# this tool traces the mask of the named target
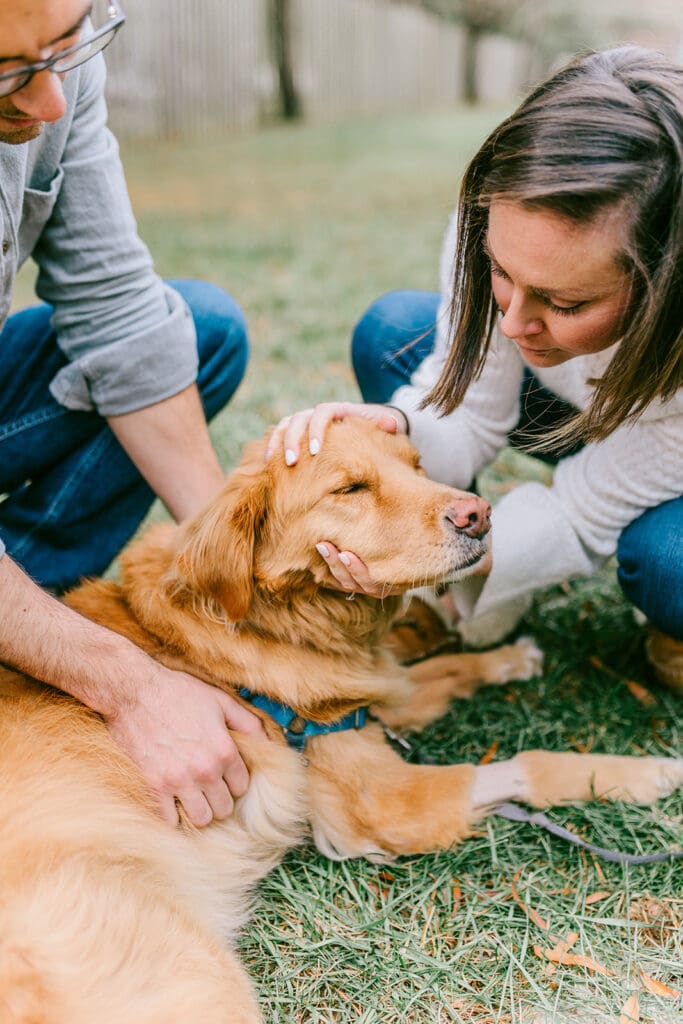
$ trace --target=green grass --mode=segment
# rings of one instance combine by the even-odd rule
[[[592,856],[526,826],[491,818],[475,837],[450,853],[403,859],[386,870],[364,862],[329,863],[308,847],[294,854],[264,882],[253,921],[241,946],[261,996],[267,1020],[302,1024],[472,1022],[479,1024],[543,1024],[568,1021],[615,1024],[628,994],[640,990],[640,1020],[652,1024],[681,1021],[683,1000],[650,996],[638,984],[640,970],[683,992],[683,868],[679,863],[629,868],[597,862]],[[386,290],[404,287],[436,289],[438,248],[464,165],[501,110],[414,115],[335,125],[282,128],[191,147],[175,143],[123,147],[139,227],[165,276],[200,276],[227,288],[243,306],[250,326],[253,354],[248,376],[233,403],[212,426],[213,437],[226,467],[235,463],[242,445],[284,414],[323,399],[357,397],[347,355],[351,326],[369,302]],[[574,582],[539,595],[523,626],[547,652],[542,679],[483,692],[471,702],[457,702],[449,715],[416,740],[417,751],[439,761],[479,760],[496,741],[496,759],[528,746],[660,754],[683,753],[682,704],[651,682],[642,652],[642,637],[609,569],[592,581]],[[683,845],[683,799],[676,795],[649,809],[599,804],[551,812],[591,841],[636,852]],[[535,955],[533,945],[552,945],[512,898],[511,885],[517,872],[520,895],[558,933],[579,932],[573,951],[591,956],[611,971],[610,977],[593,974],[584,967],[552,965]],[[547,468],[519,454],[504,453],[485,478],[486,493],[493,499],[528,476],[547,480]],[[656,703],[644,706],[624,684],[629,678],[648,685]],[[29,278],[23,275],[17,298],[28,297]]]

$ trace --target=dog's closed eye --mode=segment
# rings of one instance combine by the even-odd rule
[[[334,490],[332,493],[338,495],[350,494],[369,490],[370,486],[367,481],[354,481]]]

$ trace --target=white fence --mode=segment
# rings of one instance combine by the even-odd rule
[[[267,0],[127,0],[128,22],[107,52],[111,122],[120,135],[158,137],[173,135],[208,136],[212,133],[254,125],[271,115],[275,107],[276,77],[269,46]],[[454,103],[462,96],[463,35],[460,29],[416,8],[383,0],[292,0],[292,48],[296,81],[306,115],[319,118],[348,114],[431,107]],[[518,90],[524,71],[519,45],[506,40],[495,40],[493,53],[479,71],[486,98],[504,96]]]

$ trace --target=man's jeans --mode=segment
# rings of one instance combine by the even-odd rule
[[[386,403],[398,387],[408,382],[413,371],[432,349],[435,341],[435,325],[439,300],[438,294],[418,291],[396,291],[383,296],[371,306],[356,326],[352,346],[353,366],[364,400],[370,402]],[[683,496],[648,510],[623,530],[618,543],[618,579],[625,596],[661,631],[678,639],[683,639]],[[523,380],[522,418],[509,439],[512,446],[519,447],[523,438],[558,424],[571,407],[541,386],[530,372]],[[576,449],[565,449],[543,458],[552,462]]]
[[[0,494],[8,495],[0,504],[0,534],[10,555],[40,584],[63,591],[84,576],[101,574],[133,534],[154,500],[154,495],[99,414],[67,410],[55,401],[47,386],[65,362],[50,325],[51,307],[39,304],[9,317],[0,337],[2,380],[0,387]],[[207,421],[225,406],[243,377],[249,355],[245,318],[232,298],[215,286],[195,281],[170,281],[190,306],[196,328],[199,359],[198,385]]]

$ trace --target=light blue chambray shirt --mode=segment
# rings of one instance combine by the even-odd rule
[[[50,389],[55,399],[70,410],[96,410],[104,416],[130,412],[174,395],[195,381],[197,370],[196,337],[192,317],[184,301],[155,274],[149,252],[140,239],[130,205],[116,141],[106,126],[107,113],[104,97],[105,67],[101,55],[68,73],[63,83],[68,109],[55,124],[45,126],[37,139],[21,145],[0,144],[0,330],[7,320],[17,269],[31,256],[38,265],[37,295],[55,308],[52,320],[58,344],[69,361],[51,381]],[[0,332],[0,367],[3,340]]]

